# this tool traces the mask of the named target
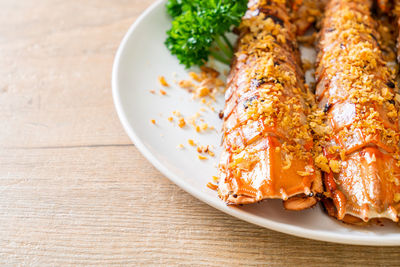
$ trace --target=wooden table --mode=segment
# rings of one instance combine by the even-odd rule
[[[212,208],[184,192],[159,173],[138,151],[125,134],[115,113],[111,95],[110,81],[113,58],[119,43],[127,29],[143,10],[151,4],[150,0],[0,0],[0,239],[0,265],[109,265],[113,264],[146,265],[229,265],[250,264],[282,266],[332,266],[348,264],[364,266],[393,266],[400,264],[400,248],[364,247],[339,245],[297,238],[258,227],[231,217]]]

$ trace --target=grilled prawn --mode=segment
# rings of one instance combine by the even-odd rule
[[[310,102],[313,98],[304,83],[297,44],[295,40],[294,27],[290,24],[286,6],[281,0],[250,1],[249,8],[239,28],[240,34],[237,50],[228,79],[223,129],[223,150],[219,166],[219,180],[218,195],[229,204],[246,204],[274,198],[285,200],[284,205],[286,209],[299,210],[313,206],[317,201],[315,196],[322,191],[322,182],[319,173],[314,166],[310,150],[314,144],[307,118],[310,111]]]
[[[395,221],[399,221],[400,201],[400,180],[399,121],[398,116],[400,95],[396,95],[392,74],[383,59],[377,40],[376,22],[372,18],[370,12],[372,1],[360,0],[332,0],[327,4],[319,41],[319,52],[316,74],[317,85],[316,95],[319,105],[327,114],[326,123],[329,134],[322,135],[323,154],[316,157],[316,163],[325,171],[324,182],[329,200],[324,201],[328,213],[340,220],[352,223],[365,222],[375,218],[387,218]]]

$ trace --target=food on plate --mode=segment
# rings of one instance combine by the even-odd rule
[[[222,152],[218,168],[219,176],[218,185],[208,186],[217,190],[220,198],[228,204],[247,204],[269,199],[282,199],[286,209],[299,210],[312,207],[321,199],[328,214],[347,223],[360,224],[375,219],[388,219],[399,222],[400,200],[400,134],[398,114],[400,106],[400,96],[396,89],[395,74],[387,62],[393,59],[393,28],[389,28],[391,18],[395,17],[400,30],[400,1],[376,0],[276,0],[210,1],[168,0],[167,9],[173,20],[165,45],[187,68],[195,65],[202,66],[210,57],[231,65],[226,87],[224,112],[219,114],[223,122]],[[315,96],[304,82],[304,71],[301,66],[311,66],[305,60],[302,65],[296,39],[313,38],[313,34],[303,36],[312,24],[318,24],[319,32]],[[226,34],[234,30],[239,36],[235,51]],[[179,86],[185,89],[194,87],[192,81],[180,81]],[[198,147],[198,159],[205,160],[207,155]],[[374,7],[378,7],[382,11],[372,14]],[[197,74],[192,72],[191,77],[196,80]],[[160,84],[167,84],[165,80],[160,79]]]
[[[233,55],[234,50],[232,45],[226,34],[239,24],[243,15],[247,8],[247,0],[168,0],[167,7],[168,12],[173,19],[171,28],[167,33],[168,37],[165,43],[170,52],[178,58],[180,62],[188,68],[195,65],[200,66],[207,62],[210,55],[221,62],[229,64]]]
[[[220,161],[218,194],[227,204],[244,204],[257,202],[266,199],[283,199],[285,209],[299,210],[311,207],[317,203],[317,198],[322,191],[322,184],[320,173],[314,165],[311,150],[313,146],[313,137],[307,120],[314,98],[305,84],[297,45],[294,25],[290,23],[286,3],[281,0],[250,1],[248,9],[239,27],[240,34],[235,55],[227,82],[226,101],[224,112],[223,137],[223,150]]]
[[[377,22],[371,16],[372,1],[358,0],[331,0],[326,7],[320,35],[316,74],[316,96],[319,107],[325,111],[327,117],[325,121],[332,133],[325,136],[321,142],[324,154],[319,156],[329,167],[325,168],[324,179],[327,198],[324,202],[327,212],[337,219],[350,223],[363,223],[375,218],[386,218],[397,222],[399,218],[400,204],[400,180],[399,121],[398,117],[400,96],[397,91],[394,76],[384,59],[378,42]]]

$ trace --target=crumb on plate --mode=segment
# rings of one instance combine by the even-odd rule
[[[210,182],[208,182],[207,185],[207,187],[213,190],[217,190],[218,186]]]
[[[164,76],[159,76],[158,78],[159,82],[162,86],[169,87],[169,85],[166,80]]]
[[[189,139],[188,142],[188,144],[192,146],[196,146],[196,143],[191,139]]]
[[[186,126],[186,123],[183,117],[180,117],[178,121],[178,125],[181,129],[182,128]]]
[[[199,154],[198,157],[200,160],[206,160],[209,159],[205,156]]]

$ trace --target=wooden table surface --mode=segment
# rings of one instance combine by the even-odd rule
[[[297,238],[258,227],[226,215],[199,201],[176,186],[161,174],[140,154],[124,132],[114,110],[111,94],[111,70],[114,55],[122,37],[141,12],[151,4],[152,0],[0,0],[0,265],[118,265],[221,265],[322,266],[353,265],[366,266],[395,266],[400,264],[400,249],[396,247],[364,247],[333,244]]]

